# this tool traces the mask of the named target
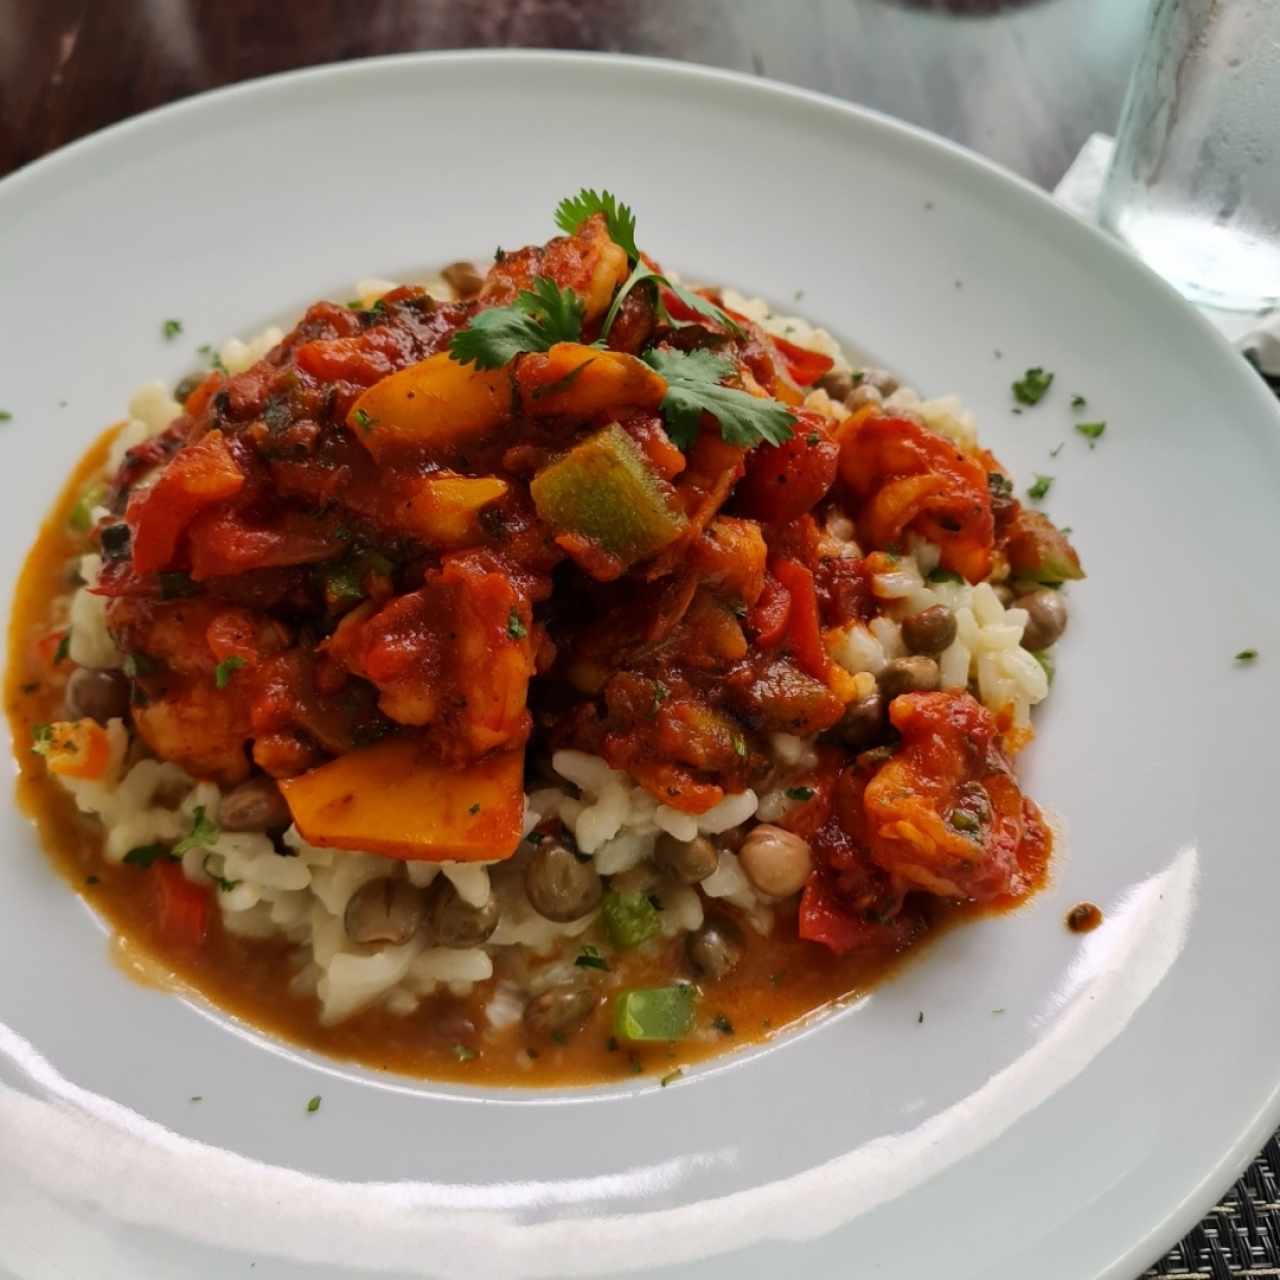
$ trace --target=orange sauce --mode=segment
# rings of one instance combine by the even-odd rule
[[[283,1039],[331,1056],[407,1075],[475,1084],[585,1084],[622,1080],[641,1073],[667,1074],[677,1067],[771,1035],[820,1009],[856,998],[893,972],[905,960],[902,954],[834,956],[823,947],[796,939],[794,912],[779,911],[773,934],[763,939],[744,926],[745,955],[726,979],[701,986],[695,1035],[677,1044],[632,1049],[611,1038],[609,1001],[605,999],[581,1029],[563,1038],[531,1042],[520,1025],[499,1032],[488,1028],[484,1011],[494,984],[482,983],[469,998],[431,996],[407,1017],[375,1006],[331,1028],[319,1024],[317,998],[290,991],[296,968],[285,940],[249,940],[226,933],[215,910],[208,940],[198,949],[175,950],[159,933],[144,869],[105,862],[96,821],[84,817],[30,749],[33,726],[58,718],[67,676],[48,660],[52,600],[69,590],[66,562],[86,548],[68,528],[67,516],[80,494],[102,467],[115,427],[97,440],[68,482],[29,553],[18,584],[10,626],[6,705],[20,772],[16,793],[54,867],[116,931],[107,956],[129,978],[167,991],[192,989],[226,1012]],[[620,986],[665,985],[687,972],[681,939],[615,960],[615,972],[600,975],[602,995]],[[952,923],[1018,905],[1020,898],[982,909],[937,904],[927,935],[908,955]],[[1027,877],[1036,888],[1044,881],[1050,849],[1048,830],[1041,827],[1024,846]]]

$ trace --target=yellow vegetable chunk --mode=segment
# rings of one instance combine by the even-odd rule
[[[618,577],[628,567],[656,553],[679,537],[688,522],[676,504],[674,492],[651,465],[639,447],[615,422],[585,440],[534,476],[530,489],[538,514],[556,533],[556,541],[599,581]]]
[[[504,497],[510,488],[506,482],[496,477],[470,477],[451,475],[433,475],[415,479],[404,523],[408,530],[437,547],[453,549],[478,544],[484,537],[478,518],[482,509]]]
[[[492,431],[510,418],[513,386],[506,368],[486,371],[454,361],[447,352],[441,352],[378,381],[358,398],[347,418],[347,424],[377,461],[426,446],[447,448]]]
[[[545,353],[525,353],[517,362],[515,376],[524,412],[532,417],[564,416],[584,422],[599,413],[626,406],[656,411],[667,392],[667,382],[644,362],[630,355],[573,343],[558,343]]]
[[[523,748],[494,753],[466,766],[445,767],[430,757],[422,740],[404,735],[341,756],[280,785],[298,829],[307,841],[316,846],[365,851],[403,860],[450,861],[487,861],[510,857],[519,842],[523,815]]]

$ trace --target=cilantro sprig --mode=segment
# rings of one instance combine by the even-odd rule
[[[450,356],[461,364],[474,363],[481,370],[500,368],[523,352],[545,352],[558,342],[576,342],[582,335],[583,303],[572,289],[560,289],[551,278],[539,276],[532,281],[530,289],[521,291],[510,306],[489,308],[476,314],[468,327],[455,333],[450,343]]]
[[[790,410],[775,400],[754,396],[743,390],[722,385],[722,381],[737,371],[732,359],[704,349],[686,352],[668,348],[651,348],[641,357],[669,384],[661,406],[671,440],[682,448],[687,448],[696,438],[703,412],[717,419],[723,439],[728,443],[749,448],[763,442],[779,446],[792,436],[793,415]]]
[[[643,281],[653,281],[655,289],[665,286],[687,306],[713,322],[726,328],[736,336],[742,335],[742,329],[722,308],[656,271],[645,261],[635,242],[635,216],[629,206],[619,203],[611,192],[584,188],[575,196],[562,200],[556,211],[555,220],[558,226],[571,235],[577,233],[585,222],[596,213],[603,214],[611,240],[625,250],[632,265],[632,270],[617,292],[603,322],[601,336],[607,336],[626,297]]]

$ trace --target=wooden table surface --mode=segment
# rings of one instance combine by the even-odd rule
[[[199,91],[283,70],[388,52],[476,47],[555,47],[657,55],[755,72],[866,104],[955,139],[1047,187],[1055,183],[1091,131],[1113,129],[1143,22],[1145,0],[919,0],[909,5],[881,0],[385,0],[0,0],[0,175],[102,126]]]

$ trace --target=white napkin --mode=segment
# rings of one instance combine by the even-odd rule
[[[1055,189],[1054,196],[1067,209],[1083,220],[1096,224],[1101,190],[1115,141],[1108,135],[1095,133],[1088,140]],[[1244,353],[1248,353],[1262,371],[1273,377],[1280,376],[1280,309],[1257,313],[1239,312],[1201,306],[1199,310]]]

